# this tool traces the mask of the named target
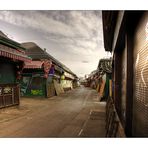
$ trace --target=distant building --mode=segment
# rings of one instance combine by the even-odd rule
[[[112,73],[112,58],[108,58],[104,59],[100,59],[98,65],[97,69],[98,71],[97,84],[98,82],[97,89],[98,93],[101,98],[101,99],[106,100],[107,100],[110,95],[111,98],[112,94],[112,83],[111,79]]]
[[[109,95],[111,96],[111,92],[110,94],[111,89],[110,87],[111,83],[112,66],[112,58],[103,58],[105,59],[100,59],[98,65],[97,69],[91,72],[88,76],[87,81],[87,85],[85,86],[88,86],[92,88],[97,90],[99,97],[100,102],[102,100],[107,100],[107,99]]]

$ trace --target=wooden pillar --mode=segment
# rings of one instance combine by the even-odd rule
[[[133,111],[133,36],[130,28],[129,30],[128,28],[127,33],[127,39],[126,37],[127,43],[127,77],[126,92],[127,92],[126,95],[126,117],[125,132],[127,137],[131,137],[132,135],[132,127]]]
[[[115,69],[114,76],[115,80],[114,81],[114,97],[115,105],[117,112],[120,118],[121,116],[121,53],[118,51],[117,50],[114,54],[115,58],[114,69],[115,67],[114,71]]]

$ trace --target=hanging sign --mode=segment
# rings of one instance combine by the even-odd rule
[[[12,88],[10,87],[5,87],[3,91],[4,94],[11,94],[12,92]]]
[[[2,88],[0,86],[0,95],[2,95]]]
[[[52,63],[51,61],[47,60],[45,60],[44,63],[43,68],[44,66],[44,77],[47,78],[48,78],[48,76]]]

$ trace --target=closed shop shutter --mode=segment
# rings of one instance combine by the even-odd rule
[[[0,60],[0,84],[10,84],[15,83],[15,78],[16,80],[15,75],[15,68],[14,64],[7,62],[7,63]]]
[[[133,83],[133,136],[137,137],[141,136],[144,137],[148,136],[148,13],[146,12],[140,20],[140,21],[136,29],[134,36],[134,63],[133,68],[134,72]]]

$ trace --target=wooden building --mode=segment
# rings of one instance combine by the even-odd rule
[[[107,101],[105,100],[107,100],[109,96],[112,96],[111,90],[112,91],[111,85],[112,83],[111,79],[112,71],[112,59],[110,58],[103,58],[105,59],[100,59],[100,61],[99,61],[97,69],[98,69],[97,85],[97,91],[99,95],[100,99],[101,100]]]
[[[23,72],[22,87],[21,91],[23,96],[34,96],[47,97],[51,97],[55,95],[59,95],[59,94],[64,92],[65,87],[63,87],[63,83],[60,82],[67,80],[67,76],[68,78],[72,75],[65,75],[63,78],[65,79],[62,79],[62,77],[65,73],[69,74],[70,70],[64,65],[49,54],[47,53],[45,49],[44,50],[34,43],[30,42],[26,42],[28,43],[22,43],[22,46],[26,48],[26,54],[31,57],[33,61],[31,63],[27,63],[26,61],[25,66]]]
[[[113,81],[113,97],[116,108],[117,111],[126,134],[126,136],[131,137],[147,137],[148,135],[148,76],[148,11],[103,11],[102,14],[103,21],[104,43],[105,50],[113,53],[113,63],[112,65],[113,69],[113,73],[112,77]]]
[[[25,48],[24,48],[18,43],[10,39],[4,34],[0,31],[0,108],[19,104],[20,92],[20,87],[19,83],[21,76],[21,74],[25,60],[27,62],[32,61],[30,60],[32,59],[25,55],[25,51],[24,53]]]
[[[96,84],[96,80],[97,80],[99,75],[99,71],[96,69],[97,70],[93,70],[88,76],[87,81],[87,85],[85,86],[88,86],[94,89],[96,89],[98,84],[98,81]]]
[[[47,75],[46,72],[49,73],[51,66],[51,65],[50,61],[43,60],[41,61],[37,61],[25,62],[25,64],[22,75],[21,88],[21,95],[24,96],[32,97],[35,96],[45,97],[54,96],[55,94],[55,90],[53,86],[53,88],[49,90],[49,86],[50,88],[52,84],[52,75],[46,76]],[[45,66],[48,61],[48,69],[45,73]]]
[[[89,74],[87,80],[86,78],[87,82],[87,85],[85,86],[88,86],[92,88],[97,90],[99,96],[99,100],[105,100],[103,101],[107,100],[108,96],[111,96],[110,90],[111,91],[110,87],[111,81],[112,67],[111,63],[112,65],[112,59],[110,58],[103,58],[105,59],[100,59],[98,65],[97,69],[93,71]]]
[[[78,79],[78,77],[68,68],[64,65],[62,63],[62,67],[64,71],[64,72],[61,78],[61,82],[60,82],[65,92],[66,91],[67,91],[77,87],[78,83],[77,85]]]

